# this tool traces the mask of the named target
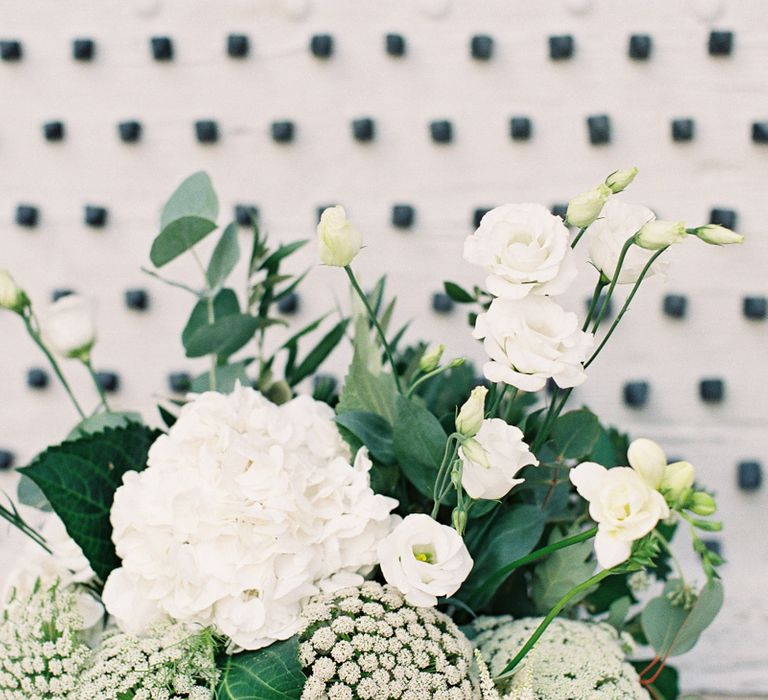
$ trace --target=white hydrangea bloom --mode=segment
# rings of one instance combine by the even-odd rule
[[[604,623],[590,623],[556,618],[517,668],[502,693],[504,700],[632,700],[649,700],[636,671],[626,660],[627,640],[620,638],[614,628]],[[491,676],[498,676],[529,638],[541,622],[540,618],[527,618],[516,620],[508,616],[479,618],[472,624],[478,633],[473,642],[488,665]]]
[[[397,500],[374,494],[370,487],[370,460],[362,449],[353,463],[333,421],[333,411],[326,405],[303,396],[278,407],[253,389],[238,386],[231,395],[207,392],[185,406],[169,434],[159,438],[150,450],[147,470],[127,473],[116,494],[111,514],[113,538],[123,566],[110,575],[103,594],[104,604],[125,631],[139,633],[151,622],[165,615],[180,621],[213,626],[229,637],[237,648],[256,649],[296,633],[302,603],[313,594],[359,584],[377,562],[376,545],[392,528]]]

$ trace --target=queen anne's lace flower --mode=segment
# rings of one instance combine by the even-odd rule
[[[147,470],[126,473],[123,485],[117,490],[111,514],[113,538],[123,565],[108,578],[102,599],[126,632],[137,633],[163,615],[182,621],[214,626],[240,647],[253,650],[296,633],[302,602],[316,593],[362,583],[364,574],[377,563],[377,542],[389,533],[396,500],[374,494],[370,487],[370,460],[362,449],[351,466],[349,452],[334,423],[332,409],[305,396],[278,407],[250,388],[237,387],[231,395],[207,392],[185,406],[169,434],[159,438],[150,450]]]
[[[409,605],[395,587],[366,581],[360,588],[349,588],[316,597],[303,609],[303,629],[300,633],[299,658],[308,676],[301,700],[386,700],[393,698],[404,700],[458,700],[495,697],[492,693],[482,694],[473,671],[473,653],[471,644],[449,617],[431,608],[420,608]]]
[[[573,621],[557,618],[549,627],[518,667],[503,692],[503,700],[640,700],[648,700],[648,695],[642,687],[636,671],[626,660],[625,656],[632,646],[629,640],[620,637],[610,625]],[[529,618],[514,620],[510,616],[480,618],[472,624],[479,635],[473,641],[490,668],[491,675],[498,676],[539,625],[540,619]]]

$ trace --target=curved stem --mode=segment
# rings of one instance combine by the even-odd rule
[[[101,404],[108,413],[110,410],[104,390],[93,367],[90,357],[89,358],[81,360],[87,369],[92,380],[99,394]]]
[[[581,330],[586,332],[592,320],[603,289],[608,285],[600,272],[600,277],[598,278],[590,305],[584,323]]]
[[[391,367],[394,380],[399,394],[403,393],[399,375],[396,366],[389,344],[383,331],[366,295],[359,284],[350,265],[344,267],[351,284],[364,306],[372,323],[377,331],[378,336]]]
[[[610,300],[613,293],[625,259],[629,250],[634,243],[634,235],[626,240],[622,248],[606,295],[602,305],[592,327],[592,333],[595,333],[607,311]]]
[[[575,248],[586,231],[588,227],[584,227],[579,229],[579,231],[575,237],[571,244],[571,248],[575,250]]]
[[[433,489],[433,496],[434,504],[431,516],[434,519],[437,515],[442,501],[447,491],[448,480],[450,477],[450,470],[456,455],[457,447],[453,442],[460,436],[456,433],[452,433],[448,438],[441,463],[435,478],[435,483]]]
[[[450,363],[431,371],[418,378],[407,390],[406,397],[410,398],[416,389],[422,384],[432,378],[454,367]]]

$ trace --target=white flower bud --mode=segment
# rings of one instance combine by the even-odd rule
[[[420,359],[419,364],[420,371],[427,373],[433,371],[439,366],[445,347],[442,343],[440,345],[432,347],[426,350]]]
[[[604,205],[613,192],[607,184],[601,184],[596,187],[581,194],[575,197],[569,201],[567,210],[566,219],[568,224],[581,228],[585,228],[594,222],[600,214]]]
[[[464,436],[471,437],[475,435],[481,427],[485,415],[485,402],[488,389],[484,386],[478,386],[473,389],[468,400],[463,405],[460,410],[455,422],[456,430]]]
[[[22,311],[27,302],[27,298],[23,291],[19,288],[11,275],[6,270],[0,269],[0,308],[4,308],[16,312]]]
[[[709,224],[704,226],[698,227],[693,230],[696,236],[706,243],[717,245],[723,245],[741,243],[744,241],[744,236],[737,233],[723,226],[713,224]]]
[[[462,443],[460,450],[463,457],[469,462],[474,463],[486,469],[490,469],[491,465],[487,453],[478,440],[471,438]]]
[[[620,193],[629,186],[635,178],[638,172],[637,166],[629,169],[619,170],[615,171],[608,176],[605,181],[606,186],[608,186],[614,194]]]
[[[693,466],[688,461],[681,461],[667,465],[665,469],[660,488],[665,492],[675,501],[679,500],[683,493],[692,487],[694,482],[695,474]]]
[[[628,450],[628,457],[629,465],[640,475],[650,488],[658,491],[664,477],[667,461],[665,453],[657,443],[649,439],[639,438],[631,443]]]
[[[685,239],[687,232],[684,222],[675,222],[659,220],[654,220],[647,223],[635,234],[635,243],[641,247],[650,250],[659,250],[673,244],[681,242]]]
[[[85,298],[72,294],[63,297],[52,304],[41,319],[42,333],[45,340],[55,351],[63,356],[73,358],[77,357],[83,359],[87,357],[96,339],[96,332],[90,304]]]
[[[322,263],[331,266],[345,267],[352,261],[359,251],[362,245],[362,237],[360,233],[348,219],[344,208],[338,205],[324,209],[317,227],[320,250],[320,256]]]

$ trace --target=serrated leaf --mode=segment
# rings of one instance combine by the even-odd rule
[[[475,298],[468,292],[456,283],[445,281],[444,284],[444,288],[447,295],[454,301],[458,303],[471,303],[475,301]]]
[[[343,319],[321,339],[318,343],[296,367],[291,367],[290,372],[286,371],[286,379],[291,386],[294,386],[305,378],[312,374],[325,360],[336,347],[344,336],[350,319]]]
[[[594,448],[600,436],[601,429],[597,416],[585,409],[580,409],[563,414],[555,421],[552,432],[552,439],[557,449],[559,455],[567,459],[578,458],[588,455]]]
[[[164,207],[161,218],[161,228],[165,228],[170,223],[183,217],[194,216],[214,222],[218,216],[219,208],[218,201],[209,176],[205,172],[199,171],[185,179],[173,193]]]
[[[216,288],[224,282],[236,265],[240,257],[240,251],[237,225],[231,222],[224,230],[212,254],[206,274],[209,287]]]
[[[306,680],[298,659],[298,642],[296,636],[284,641],[277,642],[266,648],[225,657],[216,696],[218,700],[299,700]]]
[[[227,357],[241,348],[252,339],[255,333],[262,325],[259,319],[246,314],[235,314],[216,319],[213,324],[207,324],[197,329],[188,339],[185,345],[186,356],[190,358],[200,357],[211,354],[215,354],[220,357]]]
[[[150,252],[150,259],[156,267],[161,267],[170,262],[202,240],[218,226],[215,222],[195,216],[185,216],[171,222],[163,228],[152,244]]]
[[[18,470],[37,484],[65,526],[68,533],[81,548],[93,569],[102,581],[120,564],[111,539],[112,529],[109,517],[115,491],[121,484],[123,475],[128,471],[140,471],[144,469],[149,448],[160,433],[144,426],[132,423],[125,427],[112,428],[49,448],[35,459],[29,466]]]
[[[355,436],[363,445],[367,447],[372,457],[386,466],[395,463],[395,458],[392,435],[392,427],[384,418],[376,414],[362,411],[352,411],[336,416],[335,420],[337,424],[345,428]]]

